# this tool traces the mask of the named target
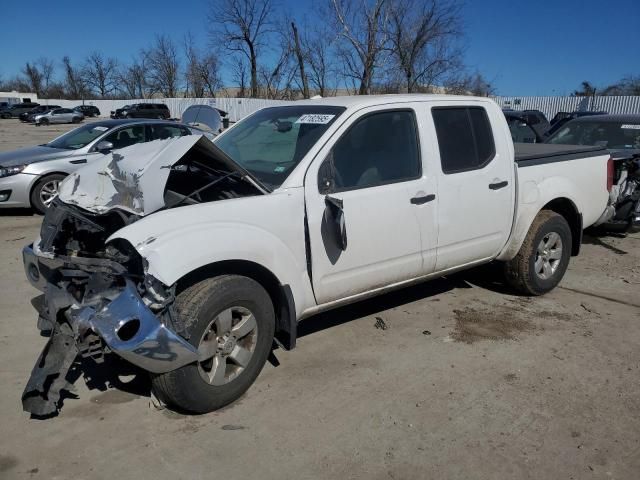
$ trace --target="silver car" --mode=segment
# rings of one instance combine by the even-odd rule
[[[73,171],[113,150],[148,141],[194,134],[204,134],[205,132],[186,125],[169,121],[151,120],[104,120],[84,125],[65,134],[46,144],[17,150],[0,154],[0,208],[31,207],[40,213],[44,212],[57,194],[59,182]]]
[[[57,108],[35,116],[34,121],[37,126],[58,123],[79,123],[84,119],[84,115],[80,112],[75,111],[67,108]]]

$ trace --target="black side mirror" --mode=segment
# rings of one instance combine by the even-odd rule
[[[334,240],[339,248],[343,251],[345,251],[347,247],[347,241],[346,222],[343,207],[343,200],[326,195],[325,198],[325,218],[329,226],[334,238]]]

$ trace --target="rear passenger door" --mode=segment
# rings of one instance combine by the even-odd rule
[[[438,181],[438,219],[439,229],[436,268],[439,271],[495,256],[503,247],[509,235],[512,221],[515,189],[513,184],[514,164],[509,151],[497,151],[493,132],[504,133],[498,125],[492,126],[490,118],[482,103],[459,106],[432,106],[431,111],[440,160],[440,169]],[[505,138],[500,137],[499,145],[504,146]]]

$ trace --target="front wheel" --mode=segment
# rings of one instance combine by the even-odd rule
[[[49,120],[46,118],[44,118],[39,121],[39,124],[45,126],[49,124]]]
[[[275,327],[275,317],[273,305],[267,292],[260,284],[250,278],[234,275],[225,275],[202,281],[186,289],[176,297],[176,308],[179,319],[185,327],[187,340],[198,349],[200,360],[195,364],[191,364],[170,372],[152,376],[152,387],[158,398],[168,404],[193,413],[207,413],[218,409],[236,400],[251,386],[262,369],[271,350]]]
[[[65,178],[65,175],[59,174],[52,174],[44,177],[37,181],[31,193],[31,198],[30,198],[32,207],[40,214],[44,214],[52,202],[58,194],[59,183]]]
[[[568,223],[564,217],[557,213],[547,210],[543,210],[535,218],[516,257],[505,264],[505,276],[508,283],[517,290],[528,295],[541,295],[547,293],[557,286],[563,277],[568,267],[572,246],[572,234]]]

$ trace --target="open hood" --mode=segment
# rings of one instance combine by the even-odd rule
[[[234,162],[204,136],[200,135],[192,135],[177,138],[137,144],[105,154],[103,158],[97,159],[68,176],[59,186],[59,197],[62,202],[76,206],[93,213],[102,214],[114,209],[121,209],[143,217],[165,207],[165,188],[174,166],[188,154],[197,156],[200,162],[210,168],[242,177],[252,184],[261,193],[267,192],[244,169]]]
[[[222,129],[222,118],[219,110],[209,105],[193,105],[189,107],[183,112],[181,121],[186,124],[203,130],[209,130],[213,133],[217,134]]]

